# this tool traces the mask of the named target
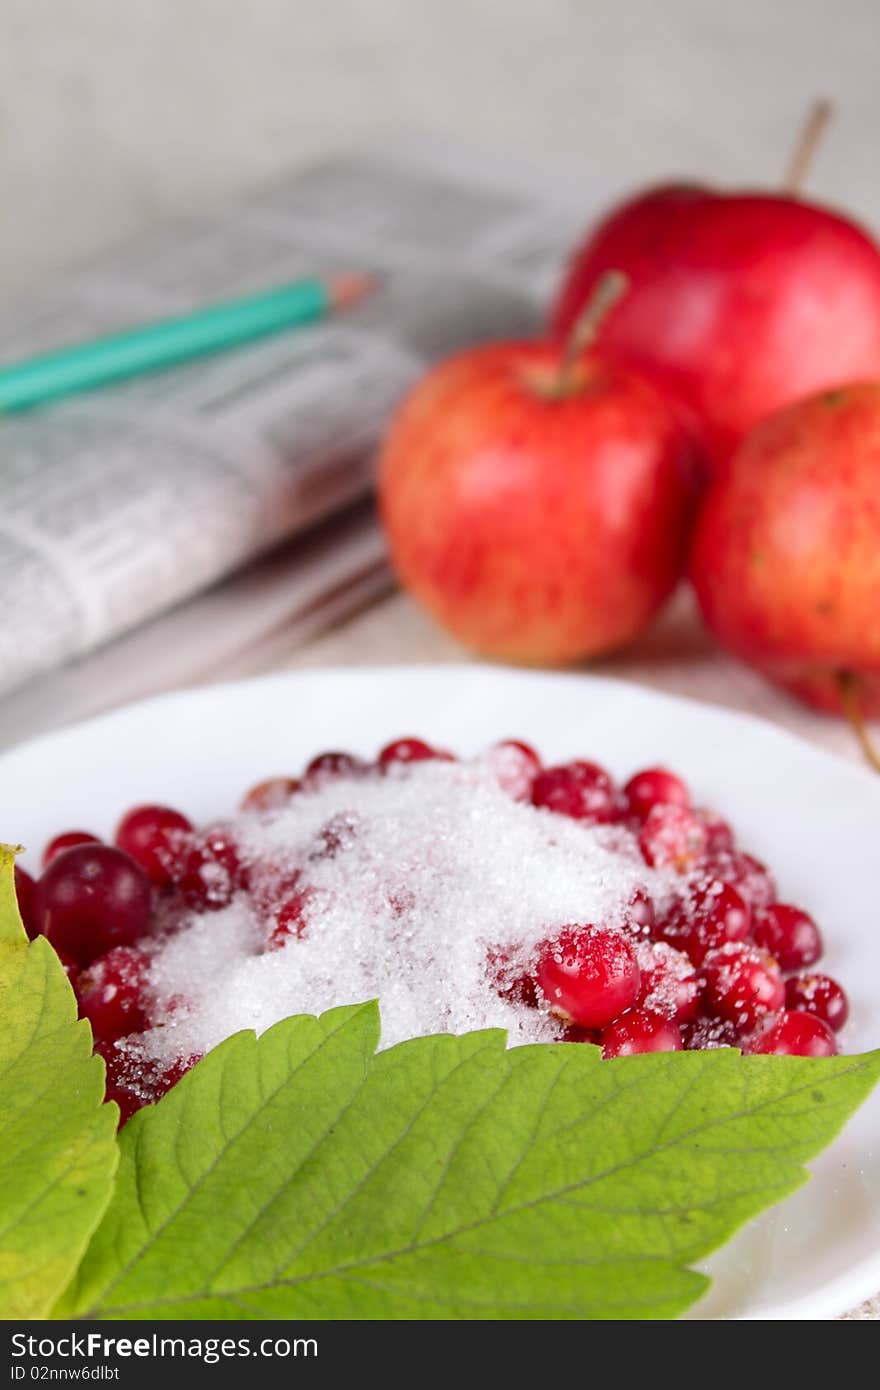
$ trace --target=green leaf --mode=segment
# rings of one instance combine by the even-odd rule
[[[375,1005],[361,1005],[283,1021],[260,1038],[239,1033],[210,1054],[156,1106],[139,1112],[121,1134],[122,1157],[117,1191],[59,1314],[104,1318],[591,1318],[676,1316],[701,1294],[708,1280],[688,1268],[748,1218],[804,1181],[803,1163],[831,1139],[880,1075],[880,1055],[817,1060],[741,1056],[730,1050],[649,1055],[604,1062],[589,1045],[543,1045],[506,1050],[500,1032],[420,1038],[374,1055],[380,1025]]]
[[[18,911],[13,878],[14,848],[0,845],[0,1165],[0,1319],[44,1318],[69,1282],[108,1203],[118,1156],[115,1134],[117,1107],[103,1105],[103,1063],[93,1055],[89,1025],[77,1022],[75,997],[59,960],[43,937],[29,944]]]
[[[27,938],[18,907],[14,878],[14,860],[21,847],[0,844],[0,947],[8,945],[21,947],[27,945]]]

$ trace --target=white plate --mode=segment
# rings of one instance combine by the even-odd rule
[[[29,846],[25,863],[33,866],[49,834],[75,826],[108,835],[123,809],[148,799],[173,803],[197,820],[214,817],[234,807],[244,789],[266,776],[294,771],[322,748],[347,747],[367,755],[395,735],[419,734],[467,753],[505,736],[526,738],[551,760],[581,755],[600,760],[619,776],[661,760],[687,776],[700,803],[713,805],[732,820],[745,846],[770,862],[785,897],[809,907],[825,929],[828,968],[850,992],[853,1020],[843,1040],[847,1052],[880,1045],[880,931],[876,872],[880,780],[759,720],[594,677],[534,674],[472,667],[309,671],[161,696],[24,745],[0,757],[1,838]],[[785,1203],[756,1220],[704,1266],[715,1282],[695,1317],[828,1318],[880,1290],[880,1095],[863,1106],[840,1139],[815,1163],[813,1180]]]

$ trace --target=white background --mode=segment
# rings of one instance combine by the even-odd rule
[[[732,181],[771,182],[780,175],[794,129],[809,98],[822,92],[838,99],[839,118],[815,167],[812,189],[880,225],[877,137],[880,130],[880,7],[871,0],[587,0],[95,0],[0,0],[0,287],[24,283],[41,270],[176,214],[201,207],[306,159],[365,136],[427,131],[555,166],[583,184],[588,207],[599,190],[618,191],[637,181],[677,171]]]

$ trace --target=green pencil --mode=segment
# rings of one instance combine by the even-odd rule
[[[222,351],[259,338],[320,319],[359,300],[374,288],[374,278],[363,271],[292,282],[255,295],[232,299],[189,314],[155,322],[45,354],[0,369],[0,414],[31,408],[51,400]]]

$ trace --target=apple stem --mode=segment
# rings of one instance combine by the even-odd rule
[[[833,114],[833,107],[830,101],[823,98],[813,102],[800,128],[783,182],[784,190],[793,195],[797,195],[800,191],[812,165],[817,150],[824,136]]]
[[[567,394],[571,388],[573,371],[578,357],[594,343],[602,324],[612,308],[629,288],[629,277],[621,270],[608,270],[600,276],[587,303],[575,322],[565,343],[559,371],[558,392],[560,396]]]
[[[872,739],[864,717],[859,696],[859,679],[849,671],[839,671],[836,678],[844,714],[855,733],[867,762],[876,771],[880,774],[880,754]]]

